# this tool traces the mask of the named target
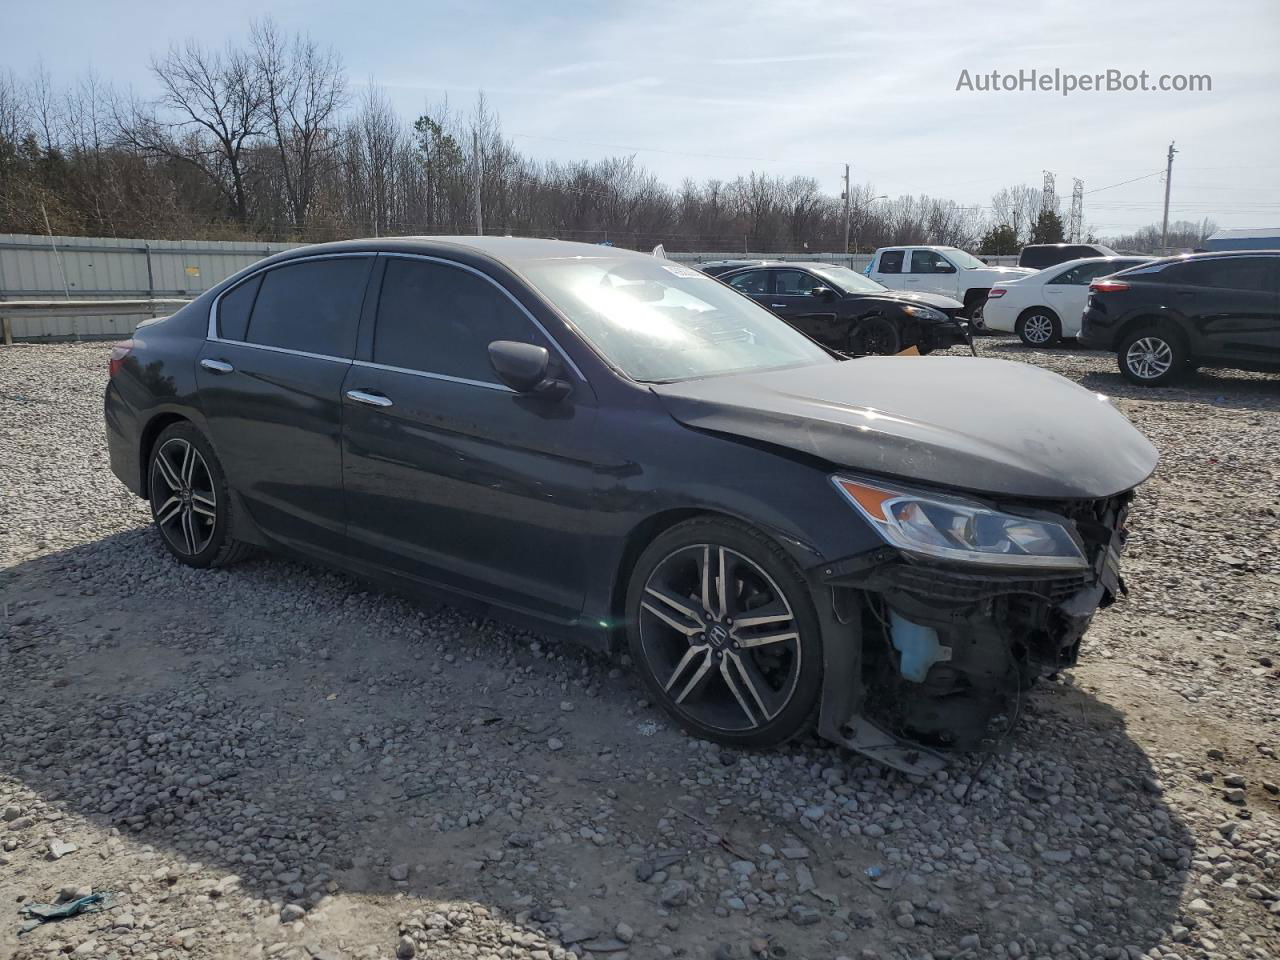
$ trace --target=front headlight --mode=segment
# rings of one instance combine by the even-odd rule
[[[833,475],[832,480],[838,490],[866,518],[887,542],[911,553],[940,559],[1000,566],[1009,565],[1058,568],[1084,568],[1089,565],[1078,544],[1061,524],[996,511],[977,503],[936,495],[926,495]]]
[[[909,305],[903,305],[904,312],[913,317],[920,319],[926,319],[932,321],[944,321],[948,319],[944,313],[925,306]]]

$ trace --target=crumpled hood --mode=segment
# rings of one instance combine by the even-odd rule
[[[739,374],[651,386],[677,421],[691,427],[786,447],[849,469],[989,494],[1046,499],[1092,499],[1114,495],[1142,483],[1155,469],[1159,454],[1150,442],[1104,398],[1057,375],[1025,363],[984,358],[936,357],[871,357],[761,373]]]

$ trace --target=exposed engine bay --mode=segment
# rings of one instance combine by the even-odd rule
[[[942,751],[972,751],[993,746],[1016,722],[1023,698],[1038,679],[1076,664],[1082,639],[1095,613],[1124,593],[1118,562],[1126,539],[1125,521],[1132,492],[1105,499],[1035,505],[1072,524],[1086,547],[1088,571],[970,571],[925,562],[894,550],[883,550],[822,572],[831,597],[830,615],[854,641],[844,664],[829,662],[820,725],[823,735],[908,772],[923,773],[943,765]]]

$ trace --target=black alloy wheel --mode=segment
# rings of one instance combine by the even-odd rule
[[[631,651],[657,701],[687,730],[708,739],[745,745],[767,745],[781,742],[802,730],[816,706],[821,667],[821,645],[811,601],[799,572],[781,549],[752,529],[727,521],[701,520],[679,525],[658,538],[641,557],[632,578],[628,602]]]
[[[901,337],[896,325],[887,318],[880,316],[873,316],[865,319],[860,323],[853,339],[853,352],[864,355],[894,355],[901,351]]]
[[[150,454],[148,477],[148,494],[154,523],[166,548],[180,561],[194,567],[222,566],[243,558],[251,549],[249,545],[235,540],[230,536],[230,498],[223,473],[210,445],[194,426],[185,421],[169,425],[158,437]]]

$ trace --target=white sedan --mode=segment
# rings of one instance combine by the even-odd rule
[[[1078,259],[1061,263],[1024,277],[1000,283],[992,288],[982,309],[982,323],[986,330],[1016,332],[1024,344],[1031,347],[1049,347],[1065,337],[1074,337],[1078,335],[1091,281],[1148,261],[1153,258],[1116,256]]]

